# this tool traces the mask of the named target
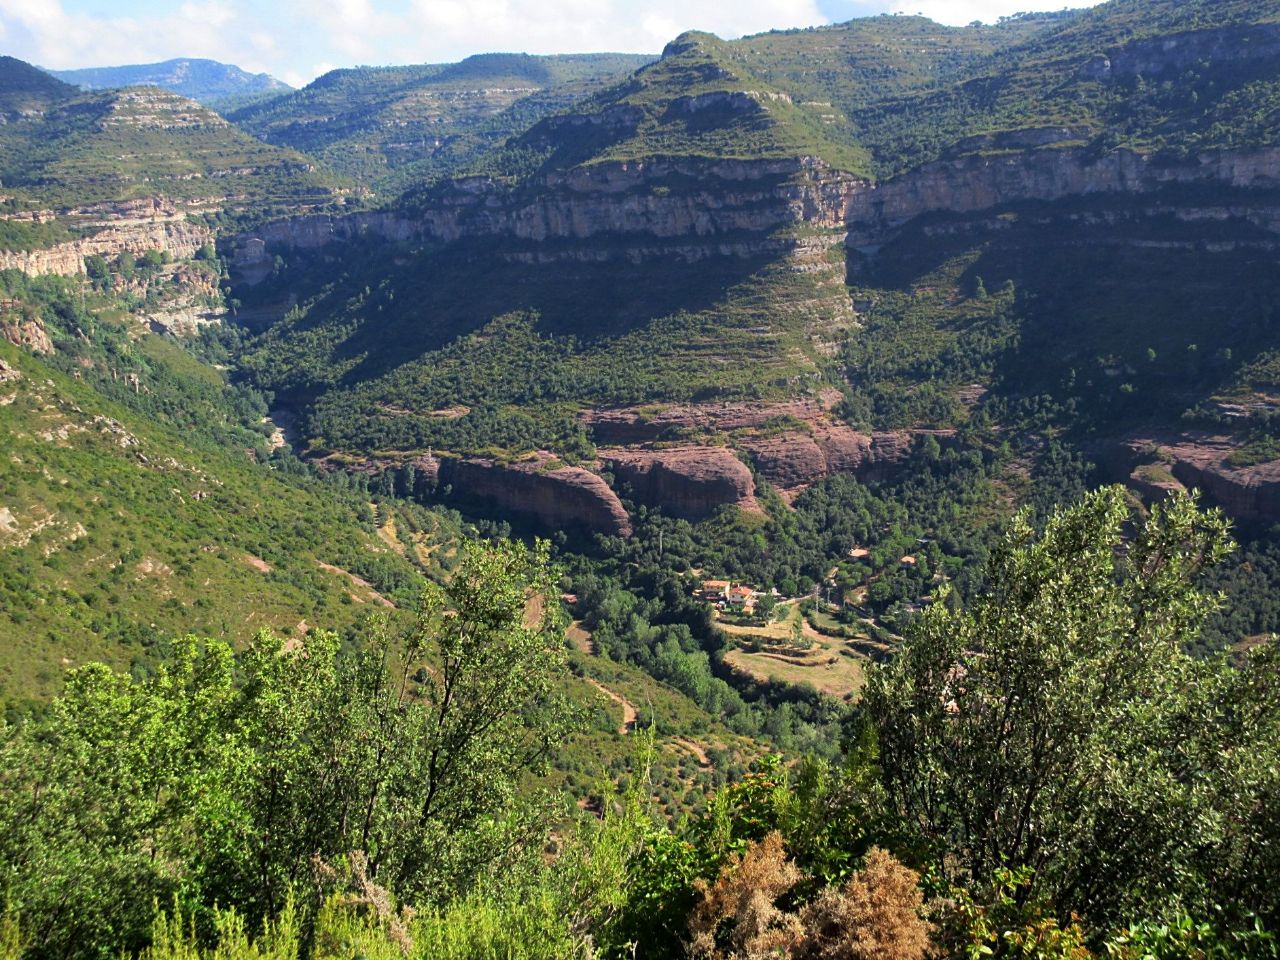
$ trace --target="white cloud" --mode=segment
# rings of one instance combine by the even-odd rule
[[[922,14],[940,23],[951,25],[966,25],[975,21],[993,23],[1001,17],[1030,10],[1051,10],[1093,6],[1101,0],[1072,0],[1058,3],[1032,2],[1025,0],[893,0],[890,12],[908,14]]]
[[[66,10],[61,0],[0,0],[0,26],[11,54],[52,69],[153,62],[178,57],[207,57],[235,63],[258,72],[275,67],[260,55],[265,51],[260,40],[251,39],[253,32],[245,29],[242,11],[233,0],[190,0],[160,17],[99,16]]]
[[[810,25],[825,22],[816,0],[742,0],[731,5],[720,0],[650,0],[641,4],[635,0],[544,0],[534,3],[511,0],[411,0],[411,46],[422,60],[448,60],[484,49],[544,53],[597,51],[656,52],[677,35],[687,29],[702,29],[729,37],[776,28]]]

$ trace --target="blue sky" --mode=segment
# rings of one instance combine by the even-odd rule
[[[814,25],[885,12],[923,13],[945,23],[962,24],[978,19],[989,21],[1021,10],[1061,9],[1065,0],[1039,0],[0,0],[0,52],[52,68],[145,63],[183,56],[216,58],[301,85],[333,67],[366,64],[446,62],[487,50],[544,53],[602,51],[655,52],[684,29],[706,29],[728,38],[770,29]],[[1071,6],[1087,6],[1091,0],[1071,0]]]

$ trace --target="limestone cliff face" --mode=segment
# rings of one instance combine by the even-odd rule
[[[549,529],[581,527],[613,536],[628,537],[632,532],[631,522],[619,499],[600,476],[580,467],[558,466],[546,456],[533,460],[509,464],[479,459],[443,459],[438,464],[438,483],[450,485],[454,496],[479,500],[513,513],[531,517]]]
[[[33,251],[0,251],[0,269],[16,269],[32,276],[48,274],[80,275],[85,273],[84,258],[97,254],[111,259],[126,251],[138,255],[150,250],[166,251],[176,259],[190,258],[201,246],[214,241],[214,233],[207,226],[188,221],[186,210],[180,209],[163,196],[136,201],[104,205],[66,212],[75,224],[90,233],[80,239]]]
[[[1183,33],[1137,40],[1111,50],[1086,65],[1087,74],[1095,79],[1130,78],[1141,76],[1148,79],[1159,79],[1200,67],[1203,62],[1231,62],[1238,64],[1254,61],[1272,61],[1280,57],[1280,24],[1252,24],[1248,25],[1187,31]]]
[[[645,450],[618,448],[599,451],[601,460],[620,482],[629,485],[636,500],[646,505],[662,508],[666,513],[691,519],[703,518],[725,505],[734,505],[749,512],[759,512],[753,477],[747,467],[727,448],[690,446],[660,450]]]
[[[397,241],[415,238],[447,242],[463,239],[495,239],[509,246],[502,254],[513,259],[540,262],[568,259],[640,258],[673,254],[692,260],[711,255],[747,256],[762,252],[783,253],[796,243],[776,236],[780,229],[801,224],[829,228],[836,243],[843,228],[848,195],[859,181],[812,158],[760,161],[654,160],[597,164],[547,175],[535,183],[513,190],[487,178],[462,178],[439,187],[415,214],[365,213],[342,217],[310,216],[268,224],[238,238],[236,266],[249,276],[274,244],[309,250],[337,241],[357,241],[362,235]],[[550,241],[569,241],[565,247],[547,246]]]
[[[238,239],[237,265],[251,272],[272,244],[312,250],[335,241],[354,242],[365,236],[401,241],[417,238],[446,242],[462,239],[492,239],[504,244],[503,255],[531,262],[678,255],[690,260],[712,255],[742,256],[786,252],[801,243],[786,230],[800,225],[830,231],[834,243],[845,230],[851,246],[874,245],[905,222],[929,212],[970,213],[1012,203],[1104,194],[1152,194],[1169,185],[1212,185],[1244,189],[1280,188],[1280,147],[1206,152],[1176,161],[1123,149],[1103,154],[1071,145],[1089,134],[1084,128],[1054,127],[975,137],[957,144],[956,154],[877,185],[858,179],[809,156],[782,160],[724,161],[689,159],[601,163],[546,175],[538,181],[515,190],[486,178],[466,178],[439,186],[416,212],[303,217],[267,224]],[[1280,229],[1274,211],[1263,218],[1268,229]]]
[[[1023,201],[1049,201],[1100,194],[1148,194],[1167,186],[1203,184],[1246,189],[1280,188],[1280,148],[1269,147],[1244,150],[1207,152],[1176,162],[1121,149],[1099,156],[1082,148],[1037,149],[997,155],[976,155],[938,161],[878,185],[862,185],[851,193],[847,212],[851,243],[874,243],[888,231],[928,212],[967,213]]]

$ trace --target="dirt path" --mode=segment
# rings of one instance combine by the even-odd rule
[[[620,734],[625,735],[633,731],[638,717],[636,709],[630,702],[598,681],[592,678],[584,677],[587,682],[613,701],[621,706],[623,711],[623,721],[618,730]]]
[[[703,745],[689,738],[676,736],[671,738],[673,743],[693,754],[702,769],[709,769],[713,766],[711,760]]]
[[[349,578],[353,585],[367,590],[374,601],[388,608],[394,608],[395,604],[375,590],[369,582],[358,576],[337,566],[317,561],[317,565],[323,570]]]
[[[543,619],[545,608],[545,597],[539,593],[531,593],[527,595],[522,621],[523,628],[531,630],[537,628]]]
[[[586,655],[594,657],[597,653],[597,648],[591,633],[583,627],[579,621],[574,621],[567,629],[566,634],[577,650]]]

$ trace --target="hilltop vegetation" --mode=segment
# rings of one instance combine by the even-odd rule
[[[456,63],[393,67],[362,67],[331,71],[301,90],[231,112],[231,121],[267,142],[299,150],[321,159],[327,166],[384,196],[392,196],[414,183],[431,182],[461,172],[479,156],[527,128],[544,115],[559,111],[653,59],[645,56],[602,54],[537,57],[511,54],[483,54]]]
[[[190,630],[234,641],[266,626],[287,634],[305,632],[308,621],[343,630],[385,602],[413,606],[422,573],[439,574],[461,533],[452,522],[405,505],[398,513],[402,528],[424,530],[423,542],[441,552],[400,555],[376,535],[383,518],[347,483],[321,482],[290,457],[271,457],[261,422],[267,411],[262,394],[227,383],[224,373],[198,361],[169,339],[143,332],[108,300],[83,298],[78,284],[51,277],[31,282],[10,271],[0,276],[5,294],[45,329],[57,353],[42,359],[0,340],[5,379],[0,417],[8,444],[0,472],[0,693],[8,703],[33,702],[58,691],[65,667],[96,660],[146,671],[155,665],[165,639]]]
[[[0,109],[9,118],[0,131],[0,170],[10,210],[59,209],[158,197],[179,201],[199,201],[204,209],[252,210],[257,217],[296,211],[299,207],[332,204],[346,182],[317,168],[314,161],[294,151],[270,146],[249,136],[202,105],[155,86],[85,93],[21,61],[6,57],[0,63]]]
[[[0,57],[0,109],[9,119],[28,114],[38,114],[54,103],[75,94],[74,88],[31,65],[12,57]]]

